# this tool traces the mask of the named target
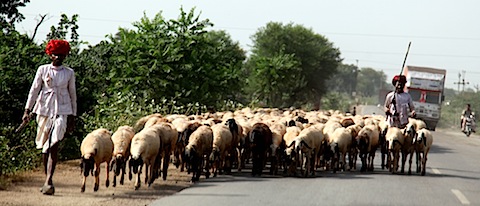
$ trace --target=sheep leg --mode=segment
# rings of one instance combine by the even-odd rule
[[[86,176],[83,176],[82,184],[81,189],[82,194],[85,190],[86,182]]]
[[[426,165],[427,157],[429,150],[429,148],[427,148],[426,151],[423,152],[422,165],[422,170],[421,175],[424,176],[426,172]]]
[[[369,157],[371,158],[369,162],[369,165],[368,169],[369,171],[373,171],[374,170],[374,166],[373,164],[374,162],[375,152],[371,152],[373,153],[370,153]]]
[[[407,156],[406,152],[403,152],[402,150],[402,161],[401,172],[403,175],[405,166]]]
[[[361,171],[361,172],[365,172],[367,168],[367,163],[368,165],[366,158],[366,154],[361,153],[360,156],[362,164]]]
[[[243,157],[244,159],[243,150],[244,149],[240,148],[235,149],[237,150],[237,160],[238,158],[237,167],[237,171],[240,172],[241,172],[241,169],[245,166],[244,164]]]
[[[124,176],[126,172],[125,173],[126,168],[124,167],[126,166],[125,163],[121,169],[121,171],[120,184],[123,185],[124,183]],[[115,182],[115,177],[117,176],[114,176],[114,180]]]
[[[135,179],[134,189],[137,190],[138,190],[141,184],[140,178],[141,172],[143,169],[143,164],[139,166],[138,171],[136,175],[136,181]]]
[[[421,157],[422,159],[420,151],[417,150],[415,153],[416,153],[416,173],[420,173],[422,165],[421,167],[422,162],[423,164]]]
[[[97,164],[96,162],[95,167],[95,179],[94,192],[98,191],[99,187],[99,180],[100,168],[100,164]],[[108,173],[108,170],[107,171]]]
[[[171,153],[169,149],[165,154],[164,157],[163,164],[162,175],[162,179],[165,181],[167,178],[169,162],[170,162],[170,153]]]
[[[109,176],[109,170],[110,172],[109,167],[111,166],[107,163],[109,162],[108,160],[105,166],[106,172],[106,180],[105,184],[108,189],[110,183]],[[115,177],[115,174],[114,175]]]
[[[413,155],[413,151],[409,153],[409,164],[408,175],[411,175],[411,171],[412,161]]]

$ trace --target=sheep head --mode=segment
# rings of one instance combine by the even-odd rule
[[[90,173],[93,176],[95,161],[93,156],[84,156],[83,158],[82,156],[80,167],[81,167],[81,171],[85,177],[88,177]]]

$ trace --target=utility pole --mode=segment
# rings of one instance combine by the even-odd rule
[[[454,84],[458,84],[458,93],[460,90],[460,85],[462,85],[462,92],[464,92],[465,86],[467,84],[469,84],[469,82],[465,82],[465,75],[466,71],[464,70],[462,70],[462,74],[459,73],[459,78],[458,82],[454,82]],[[463,75],[463,79],[462,77]]]

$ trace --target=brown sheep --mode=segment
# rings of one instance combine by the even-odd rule
[[[81,150],[82,158],[80,167],[81,167],[83,174],[83,179],[82,183],[81,192],[85,192],[86,177],[91,173],[92,176],[95,176],[95,180],[94,191],[98,191],[99,187],[100,164],[106,161],[106,187],[109,187],[109,163],[112,158],[113,147],[113,143],[111,139],[111,133],[106,129],[101,128],[93,131],[86,136],[82,141],[80,149]]]

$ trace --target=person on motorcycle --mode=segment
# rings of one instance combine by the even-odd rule
[[[468,117],[472,118],[472,131],[475,132],[475,122],[474,113],[471,109],[471,105],[469,104],[467,104],[466,107],[466,109],[462,111],[461,120],[461,124],[462,132],[466,131],[465,130],[466,121]]]

